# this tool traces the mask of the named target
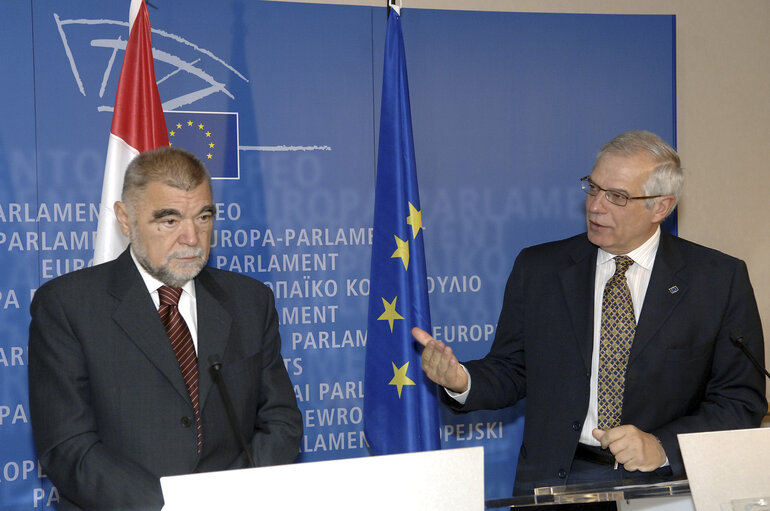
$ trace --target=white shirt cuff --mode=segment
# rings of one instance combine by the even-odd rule
[[[450,390],[446,388],[444,388],[448,395],[453,399],[459,403],[459,404],[464,405],[467,399],[471,386],[471,377],[468,371],[464,365],[460,364],[462,368],[465,372],[468,378],[468,386],[465,392],[461,393],[457,393]]]

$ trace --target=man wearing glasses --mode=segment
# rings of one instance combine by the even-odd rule
[[[659,226],[677,205],[684,178],[677,153],[658,136],[642,130],[619,134],[599,151],[592,173],[580,180],[584,191],[587,232],[571,238],[524,249],[517,258],[508,281],[493,346],[485,359],[460,364],[449,347],[414,328],[415,338],[423,345],[422,366],[429,378],[445,388],[447,404],[456,411],[503,408],[527,397],[524,437],[519,456],[514,494],[525,494],[540,486],[633,480],[644,482],[683,477],[684,467],[676,435],[680,433],[758,427],[767,410],[764,378],[733,343],[740,337],[756,358],[764,361],[764,341],[757,307],[745,262],[665,233]]]

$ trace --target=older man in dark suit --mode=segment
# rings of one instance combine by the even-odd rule
[[[29,372],[31,419],[37,452],[45,470],[62,495],[61,509],[161,509],[163,502],[159,481],[162,476],[246,467],[252,459],[257,466],[291,463],[298,453],[302,425],[293,390],[281,356],[277,316],[271,291],[259,282],[245,276],[206,267],[213,225],[214,211],[209,175],[202,163],[186,151],[169,147],[139,155],[127,168],[122,197],[114,206],[121,228],[130,240],[130,247],[114,261],[62,276],[41,286],[32,302],[29,347]],[[209,360],[213,354],[221,360],[221,376],[231,396],[238,426],[228,422],[225,404],[215,386]]]
[[[422,358],[426,375],[447,389],[447,400],[453,409],[461,411],[506,407],[527,396],[523,443],[520,450],[514,493],[524,494],[539,486],[635,479],[640,481],[681,476],[685,473],[676,434],[758,426],[767,410],[764,378],[730,339],[741,334],[756,359],[764,360],[762,326],[744,262],[661,231],[660,224],[676,206],[683,181],[679,157],[670,146],[651,132],[635,131],[621,134],[601,148],[591,175],[580,179],[586,196],[587,233],[523,250],[515,262],[507,287],[493,346],[486,358],[461,365],[448,347],[416,328],[413,334],[425,347]]]

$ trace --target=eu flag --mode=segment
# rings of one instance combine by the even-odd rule
[[[374,216],[365,372],[364,425],[366,439],[374,454],[388,454],[440,449],[439,418],[435,385],[426,378],[421,368],[419,344],[411,337],[411,328],[417,326],[427,331],[431,328],[423,239],[422,217],[416,173],[406,66],[399,11],[394,8],[389,15],[386,36]]]
[[[217,179],[239,179],[238,126],[238,113],[227,112],[164,111],[170,145],[176,146],[189,151],[198,157],[206,166],[212,178]]]

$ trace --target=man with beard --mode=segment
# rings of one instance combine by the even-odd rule
[[[280,353],[281,344],[273,294],[264,284],[242,275],[206,267],[215,213],[209,175],[202,162],[184,150],[168,147],[141,154],[127,167],[121,200],[115,203],[116,216],[131,245],[116,260],[59,277],[40,287],[32,303],[29,342],[30,413],[36,448],[44,469],[61,494],[60,509],[161,509],[163,502],[159,479],[164,476],[247,467],[252,459],[257,466],[291,463],[298,453],[302,425],[293,390]],[[241,449],[209,367],[212,354],[222,359],[221,374],[228,388],[248,454]]]

